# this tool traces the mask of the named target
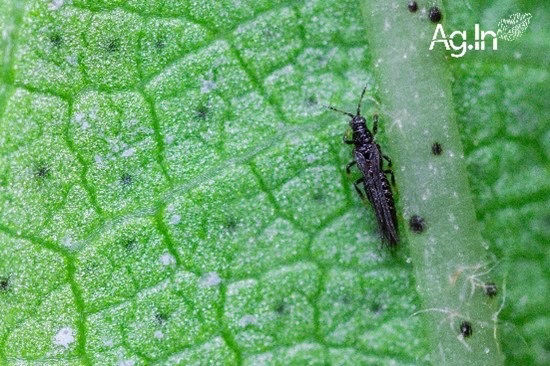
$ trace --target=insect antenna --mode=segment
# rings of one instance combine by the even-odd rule
[[[331,106],[325,105],[325,107],[332,110],[349,116],[353,118],[354,116],[354,115],[348,112],[343,111]]]
[[[357,115],[360,115],[361,104],[367,88],[367,86],[366,84],[362,91],[361,95],[357,108]]]

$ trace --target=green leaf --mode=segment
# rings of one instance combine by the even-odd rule
[[[310,0],[304,2],[157,0],[142,1],[52,0],[1,0],[0,9],[0,310],[0,364],[102,365],[181,364],[365,365],[438,363],[431,355],[434,337],[440,337],[456,362],[489,340],[496,325],[497,338],[490,351],[499,348],[508,364],[542,365],[548,362],[548,243],[550,239],[550,131],[547,119],[549,93],[547,10],[535,2],[489,2],[445,4],[442,21],[446,29],[497,28],[498,21],[515,13],[532,13],[530,25],[519,40],[499,43],[499,51],[468,53],[464,58],[447,61],[443,71],[452,73],[452,100],[448,94],[441,107],[454,111],[463,146],[468,174],[460,169],[449,185],[468,178],[479,227],[490,252],[478,259],[491,272],[468,272],[475,286],[454,291],[468,302],[488,304],[499,321],[473,319],[473,335],[462,342],[457,338],[460,319],[427,311],[432,317],[414,315],[436,300],[421,274],[430,272],[406,223],[415,181],[404,181],[410,162],[401,152],[423,138],[413,133],[397,138],[384,73],[376,71],[378,43],[384,35],[375,34],[356,1]],[[353,111],[365,82],[371,95],[380,96],[380,104],[364,102],[363,114],[381,113],[380,144],[394,156],[403,243],[395,254],[381,246],[373,211],[357,198],[343,167],[350,160],[350,148],[341,143],[347,120],[324,109],[324,103]],[[425,19],[425,4],[413,15],[403,3],[395,3],[399,15],[431,33],[434,25]],[[442,285],[449,275],[440,268],[457,268],[458,258],[444,258],[433,262],[434,276]],[[483,295],[482,283],[495,281],[499,292],[493,299]],[[429,179],[435,193],[449,188]],[[426,73],[425,65],[414,62],[410,70]],[[398,31],[393,36],[412,40],[416,35]],[[457,136],[452,135],[447,142],[461,150]],[[427,151],[421,163],[436,159]],[[454,245],[444,242],[441,251]]]

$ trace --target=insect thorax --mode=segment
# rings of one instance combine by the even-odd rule
[[[373,142],[373,137],[371,133],[367,127],[366,128],[366,124],[363,119],[363,123],[354,123],[351,125],[353,133],[353,137],[357,147],[364,144],[369,144]]]

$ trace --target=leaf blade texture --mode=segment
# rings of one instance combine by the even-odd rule
[[[168,1],[0,0],[0,308],[0,364],[102,365],[373,364],[429,364],[423,320],[412,314],[421,309],[406,248],[395,257],[380,248],[374,215],[356,196],[343,169],[351,153],[340,141],[348,122],[325,111],[322,103],[352,109],[365,82],[375,94],[378,86],[358,4],[352,1]],[[543,364],[545,355],[542,339],[548,328],[541,289],[548,285],[543,268],[547,198],[548,129],[544,119],[547,73],[538,57],[508,58],[503,50],[502,62],[512,65],[503,78],[491,67],[493,59],[469,60],[473,76],[457,65],[450,67],[457,78],[453,91],[470,173],[479,183],[474,190],[484,235],[497,257],[511,262],[507,298],[501,319],[526,341],[526,348],[502,346],[511,363]],[[512,11],[504,6],[474,5],[497,20]],[[514,45],[541,49],[530,31]],[[542,22],[535,3],[528,5],[533,29]],[[464,9],[452,9],[450,15],[475,21]],[[367,117],[378,109],[373,103],[363,105]],[[520,180],[516,168],[529,178]]]

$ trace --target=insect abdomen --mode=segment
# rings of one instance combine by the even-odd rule
[[[389,182],[384,172],[379,172],[377,177],[380,182],[379,199],[378,203],[379,207],[375,207],[375,211],[379,224],[381,232],[383,236],[391,246],[396,245],[398,241],[397,222],[396,213],[393,196]]]

